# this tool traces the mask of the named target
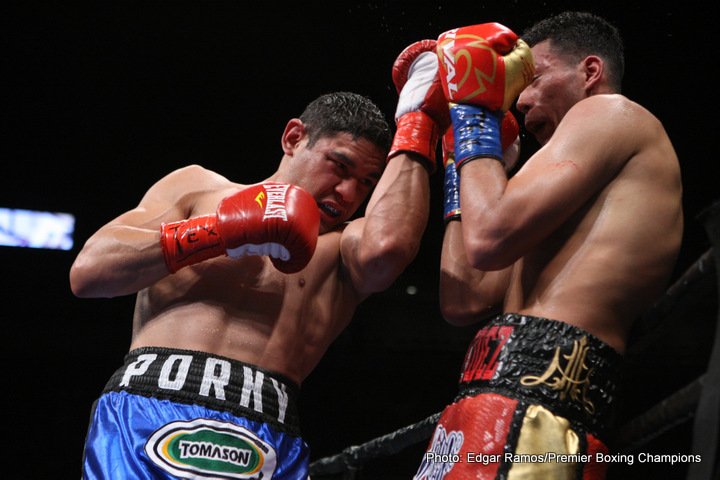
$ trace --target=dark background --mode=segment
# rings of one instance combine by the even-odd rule
[[[673,282],[711,246],[697,215],[718,197],[715,112],[718,70],[715,40],[718,19],[704,5],[624,2],[624,7],[605,2],[515,2],[293,2],[286,4],[231,1],[179,2],[164,1],[76,3],[4,2],[2,7],[3,77],[2,207],[69,212],[77,216],[75,248],[69,252],[0,247],[3,301],[2,309],[4,389],[5,465],[19,473],[5,473],[2,478],[77,478],[90,405],[119,364],[129,344],[133,297],[81,301],[71,295],[67,278],[69,268],[82,243],[103,223],[134,206],[152,183],[173,169],[195,162],[242,183],[259,182],[274,171],[281,156],[279,137],[288,119],[299,115],[306,103],[327,91],[348,90],[371,96],[391,121],[397,97],[389,75],[392,62],[405,45],[461,25],[498,21],[519,32],[541,18],[567,8],[599,12],[621,29],[625,38],[627,67],[624,93],[652,111],[665,124],[683,166],[686,234]],[[432,215],[419,257],[389,290],[368,300],[303,387],[303,430],[316,459],[422,419],[438,411],[453,398],[459,366],[474,329],[445,325],[437,306],[437,278],[442,227],[440,174],[432,177]],[[717,316],[717,289],[711,268],[667,314],[641,322],[630,350],[620,419],[628,420],[691,381],[705,370]],[[425,442],[367,467],[363,478],[409,478],[415,470]],[[684,478],[687,465],[636,465],[612,465],[613,478]],[[690,453],[691,422],[684,422],[651,442],[639,451]],[[524,137],[523,158],[537,147]]]

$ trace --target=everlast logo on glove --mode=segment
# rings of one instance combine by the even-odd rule
[[[286,205],[286,195],[290,185],[286,184],[266,184],[264,187],[267,194],[267,202],[263,219],[278,218],[284,221],[288,220]]]

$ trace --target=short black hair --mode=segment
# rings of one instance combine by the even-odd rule
[[[553,48],[559,53],[577,61],[589,55],[596,55],[603,58],[608,67],[608,80],[610,84],[617,92],[621,92],[621,85],[625,67],[623,42],[619,30],[606,20],[592,13],[567,11],[540,21],[523,33],[522,37],[531,47],[545,40],[550,40]]]
[[[299,118],[305,126],[308,134],[308,145],[312,146],[319,138],[346,132],[352,135],[354,139],[365,138],[380,148],[386,155],[389,150],[392,138],[389,125],[385,117],[377,106],[368,98],[360,94],[349,92],[335,92],[322,95],[309,103]]]

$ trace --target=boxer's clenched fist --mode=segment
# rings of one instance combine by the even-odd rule
[[[397,128],[388,158],[389,160],[401,152],[415,152],[427,160],[430,171],[434,171],[436,167],[436,152],[439,135],[445,131],[450,124],[447,102],[444,97],[438,76],[439,66],[435,52],[436,44],[435,40],[421,40],[410,45],[397,57],[392,70],[393,81],[399,94],[399,98],[395,116]]]
[[[319,214],[317,205],[313,197],[300,187],[283,183],[264,183],[249,187],[223,199],[218,206],[215,214],[201,216],[177,222],[163,224],[161,228],[161,244],[169,271],[173,273],[185,266],[224,254],[234,258],[250,255],[268,255],[277,269],[284,273],[292,273],[302,270],[311,259],[315,249],[319,232]]]
[[[508,28],[495,22],[450,30],[440,35],[436,44],[440,67],[440,79],[445,96],[450,105],[450,112],[455,136],[455,162],[458,170],[469,160],[480,157],[491,157],[503,161],[503,148],[501,142],[501,125],[503,117],[524,87],[532,80],[534,69],[531,51],[528,45]]]

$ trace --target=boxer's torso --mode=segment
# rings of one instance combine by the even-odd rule
[[[246,362],[284,375],[299,384],[315,366],[329,345],[349,322],[359,299],[348,282],[343,279],[339,252],[340,230],[320,235],[313,259],[305,269],[296,274],[284,275],[274,268],[268,258],[255,256],[238,259],[219,257],[185,268],[138,293],[133,326],[132,347],[157,346],[208,352]],[[195,193],[183,200],[190,206],[187,216],[212,213],[220,200],[242,186],[228,183],[227,188]]]
[[[620,351],[624,350],[626,336],[634,319],[662,294],[673,268],[682,235],[681,185],[677,157],[665,133],[648,111],[633,106],[637,120],[637,130],[625,134],[634,136],[630,141],[637,142],[636,152],[610,182],[567,220],[558,230],[512,267],[511,283],[503,311],[557,319],[573,324],[590,332]]]

